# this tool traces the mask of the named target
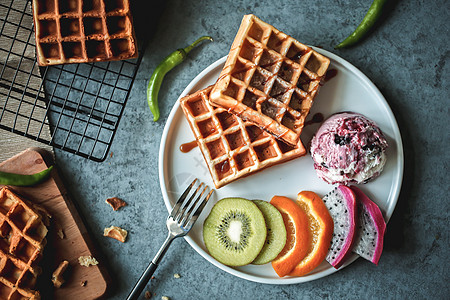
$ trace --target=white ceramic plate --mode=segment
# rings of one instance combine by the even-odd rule
[[[382,174],[372,182],[359,187],[380,206],[386,220],[391,217],[399,195],[403,173],[403,153],[401,137],[395,118],[384,97],[370,80],[359,70],[343,59],[327,51],[315,48],[315,50],[325,55],[331,59],[330,69],[337,69],[337,75],[322,86],[309,115],[309,118],[319,111],[326,117],[339,111],[352,111],[361,113],[377,123],[387,138],[389,145],[387,152],[388,159]],[[282,195],[295,199],[298,192],[305,190],[311,190],[322,196],[335,188],[317,177],[313,165],[311,157],[308,153],[306,156],[275,166],[229,184],[216,191],[209,203],[186,239],[195,250],[207,260],[219,268],[233,275],[252,281],[270,284],[291,284],[305,282],[326,276],[337,271],[325,261],[307,276],[279,278],[269,264],[258,266],[251,265],[232,268],[219,263],[208,254],[202,238],[202,224],[214,203],[221,198],[235,196],[251,199],[260,199],[268,201],[275,195]],[[182,153],[179,148],[182,144],[194,141],[194,136],[177,101],[172,110],[165,126],[161,141],[159,157],[159,173],[161,189],[166,207],[169,212],[175,202],[195,176],[210,186],[214,186],[201,152],[197,147],[187,153]],[[223,57],[204,70],[189,84],[180,96],[181,97],[213,84],[217,79],[227,57]],[[304,144],[307,145],[320,124],[305,126],[301,137]],[[358,257],[354,254],[343,267],[354,261]]]

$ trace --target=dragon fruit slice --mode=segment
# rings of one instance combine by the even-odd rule
[[[327,207],[334,222],[334,230],[330,248],[328,253],[326,259],[331,265],[337,269],[344,263],[347,257],[351,254],[354,242],[357,213],[356,208],[356,200],[354,194],[351,189],[342,185],[336,188],[323,197],[323,201]]]
[[[358,188],[354,186],[349,186],[356,196],[359,214],[359,220],[356,229],[356,233],[355,244],[352,250],[355,253],[377,265],[381,255],[383,247],[383,240],[386,227],[386,224],[378,206],[373,202]]]

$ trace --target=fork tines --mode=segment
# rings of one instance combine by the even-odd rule
[[[191,227],[197,219],[215,189],[210,190],[202,200],[202,198],[205,193],[209,187],[205,184],[197,179],[194,179],[192,182],[180,197],[173,208],[169,218],[171,218],[184,227]],[[199,184],[193,193],[189,196],[190,192],[198,181]]]

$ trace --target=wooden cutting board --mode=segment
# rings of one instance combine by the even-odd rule
[[[47,244],[44,251],[44,257],[41,263],[43,270],[37,287],[41,293],[42,299],[97,299],[105,296],[109,280],[107,272],[101,259],[95,251],[86,229],[74,205],[69,198],[66,190],[55,169],[54,169],[50,178],[37,186],[29,187],[10,187],[17,193],[27,199],[44,207],[52,217],[52,226],[47,238]],[[0,171],[22,174],[32,174],[42,171],[52,164],[52,159],[50,154],[41,148],[25,149],[25,151],[7,160],[0,164]],[[70,267],[66,272],[68,276],[64,285],[58,289],[52,287],[51,280],[51,274],[63,259],[69,261]],[[99,261],[99,265],[87,267],[80,266],[77,257],[91,255]],[[61,228],[65,236],[61,238],[57,233]],[[82,282],[86,283],[82,287]]]

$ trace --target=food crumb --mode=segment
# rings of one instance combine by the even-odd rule
[[[59,288],[65,283],[64,274],[66,270],[69,265],[69,263],[67,260],[63,260],[65,261],[62,261],[52,275],[52,281],[53,285],[57,288]]]
[[[148,291],[146,291],[144,295],[146,299],[150,299],[151,297],[151,293]]]
[[[110,205],[113,209],[115,211],[116,211],[122,207],[127,206],[127,203],[123,200],[117,197],[113,197],[106,199],[106,201],[105,202]]]
[[[161,299],[164,300],[170,300],[170,298],[166,296],[162,296]]]
[[[173,278],[179,279],[181,277],[179,273],[175,273],[173,276],[175,277]]]
[[[56,232],[57,236],[61,239],[64,239],[65,235],[61,225],[57,220],[54,220],[54,225]]]
[[[63,230],[62,229],[58,229],[57,234],[60,239],[64,239],[65,236]]]
[[[93,257],[89,256],[80,256],[78,259],[80,265],[83,266],[88,267],[92,265],[93,266],[98,265],[98,261]]]
[[[117,240],[123,243],[127,240],[126,239],[128,233],[126,230],[116,226],[111,226],[109,227],[104,229],[104,233],[103,235]]]
[[[79,284],[83,287],[86,286],[87,282],[86,279],[85,281],[83,281]]]

